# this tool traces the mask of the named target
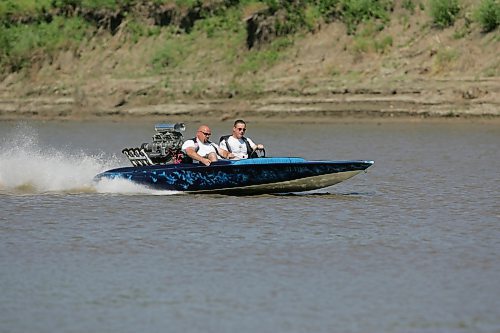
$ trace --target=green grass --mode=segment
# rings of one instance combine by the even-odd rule
[[[137,43],[140,38],[145,37],[158,36],[161,32],[160,27],[154,26],[150,26],[141,21],[134,17],[131,17],[125,22],[124,29],[127,33],[128,40],[132,41],[133,43]]]
[[[353,50],[355,54],[368,53],[373,51],[377,53],[382,54],[387,53],[393,45],[393,37],[388,35],[384,36],[380,34],[383,30],[383,25],[370,21],[363,25],[363,29],[360,30],[356,35],[353,40]]]
[[[27,16],[36,17],[41,13],[43,9],[49,9],[51,6],[51,0],[0,0],[0,21],[4,20],[10,16]]]
[[[393,40],[392,36],[385,36],[380,39],[375,39],[374,42],[374,48],[376,52],[380,54],[384,54],[388,52],[388,51],[393,45]]]
[[[66,6],[80,7],[87,9],[107,9],[116,10],[116,9],[131,5],[139,1],[135,0],[53,0],[51,2],[54,8],[62,8]]]
[[[175,68],[181,64],[189,54],[189,43],[187,43],[185,39],[169,34],[167,38],[163,41],[162,45],[158,51],[154,55],[152,60],[152,64],[155,71],[162,72],[168,68]]]
[[[255,73],[260,70],[272,67],[275,64],[281,59],[284,54],[284,50],[293,44],[293,40],[288,37],[280,37],[272,42],[268,47],[262,50],[252,50],[246,54],[246,56],[242,64],[239,65],[236,72],[236,75],[247,73]]]
[[[430,10],[430,14],[433,22],[437,27],[441,28],[445,28],[453,25],[455,22],[460,11],[460,7],[459,0],[429,0]]]
[[[360,23],[372,20],[378,20],[385,24],[389,22],[390,18],[389,13],[394,4],[392,0],[341,0],[340,3],[342,9],[341,11],[342,19],[347,27],[348,33],[353,34],[356,32],[357,27]]]
[[[227,10],[219,14],[220,15],[209,16],[204,19],[196,21],[193,28],[193,32],[198,32],[205,33],[207,37],[211,38],[224,36],[228,33],[237,33],[243,29],[244,29],[239,10],[235,8],[231,8]]]
[[[235,74],[252,73],[269,68],[285,57],[287,49],[300,34],[315,30],[324,22],[341,21],[346,25],[348,33],[355,35],[353,49],[356,53],[371,52],[386,54],[393,45],[393,38],[382,32],[391,19],[390,14],[397,0],[226,0],[220,5],[212,0],[150,0],[154,5],[171,4],[180,7],[179,12],[185,13],[187,8],[201,9],[200,19],[196,20],[193,27],[187,31],[175,26],[162,27],[148,24],[142,13],[134,12],[134,5],[146,1],[140,0],[0,0],[0,73],[24,68],[29,65],[31,60],[51,56],[60,50],[76,47],[88,34],[95,33],[99,27],[80,16],[73,15],[82,11],[68,11],[67,17],[57,16],[49,23],[44,13],[50,12],[54,15],[60,8],[75,8],[111,12],[121,11],[125,19],[123,25],[126,41],[133,44],[148,36],[157,36],[158,41],[157,50],[149,61],[153,70],[161,73],[186,64],[194,55],[201,36],[205,48],[215,50],[197,63],[199,70],[208,70],[214,61],[232,65]],[[247,8],[258,8],[268,15],[275,15],[274,39],[255,50],[246,50],[246,24],[242,19]],[[461,10],[460,0],[427,0],[433,25],[443,28],[453,25]],[[474,17],[484,32],[497,30],[500,23],[500,9],[499,0],[481,0]],[[423,9],[424,0],[400,0],[407,16],[419,8]],[[455,36],[460,39],[471,31],[468,26],[463,29],[457,29]],[[18,24],[20,17],[26,24]],[[443,55],[442,63],[448,62]]]
[[[402,3],[402,8],[406,9],[407,10],[411,13],[413,14],[414,13],[416,9],[416,5],[414,1],[412,0],[403,0]]]
[[[306,28],[310,31],[314,31],[317,27],[322,18],[322,16],[321,12],[317,6],[307,6],[305,10],[304,21]]]
[[[327,19],[327,21],[331,21],[338,13],[338,8],[337,8],[340,3],[340,0],[324,0],[320,1],[317,1],[316,4],[321,15]]]
[[[475,18],[482,28],[483,32],[490,32],[496,29],[500,26],[500,0],[482,0],[475,12]]]
[[[64,18],[55,16],[52,22],[48,23],[44,22],[30,25],[16,25],[10,26],[0,25],[0,65],[8,67],[15,71],[23,68],[29,65],[31,59],[37,57],[50,56],[60,50],[78,46],[84,39],[89,25],[82,19],[77,17],[73,18]]]

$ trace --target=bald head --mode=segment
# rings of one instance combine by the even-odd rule
[[[203,142],[207,142],[211,134],[211,131],[209,127],[205,125],[201,125],[198,129],[196,135],[199,140]]]

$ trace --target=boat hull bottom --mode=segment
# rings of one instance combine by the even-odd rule
[[[315,176],[280,182],[255,185],[246,186],[235,188],[227,188],[208,190],[186,191],[188,193],[200,193],[225,194],[250,195],[263,194],[282,193],[301,192],[314,190],[334,185],[352,177],[363,171],[364,170],[356,170],[354,171],[350,171],[327,174]]]

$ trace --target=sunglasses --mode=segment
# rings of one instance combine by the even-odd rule
[[[208,133],[200,131],[200,132],[206,136],[210,136],[211,134],[212,133]]]
[[[235,128],[239,131],[241,131],[245,132],[246,130],[246,128]]]

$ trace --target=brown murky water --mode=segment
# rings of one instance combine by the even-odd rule
[[[100,123],[56,122],[16,124],[0,122],[0,327],[2,332],[366,332],[500,332],[500,129],[497,125],[457,123],[309,124],[249,124],[248,136],[266,145],[268,156],[300,156],[311,159],[375,159],[375,165],[367,172],[333,187],[306,194],[246,197],[186,195],[152,191],[120,183],[103,187],[93,184],[91,177],[107,168],[128,164],[119,154],[123,147],[149,141],[153,128],[151,123]],[[214,123],[214,139],[231,129],[230,123]],[[187,138],[191,137],[198,124],[188,124]]]

